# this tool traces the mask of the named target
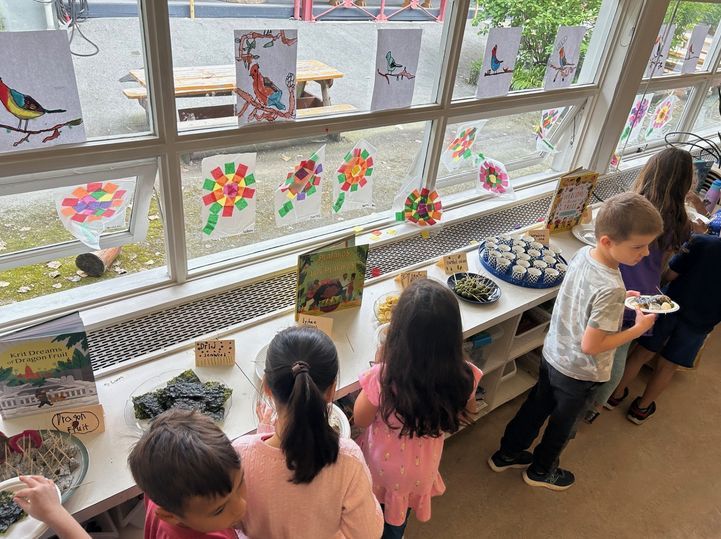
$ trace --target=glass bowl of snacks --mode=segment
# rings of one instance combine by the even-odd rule
[[[374,303],[374,313],[378,322],[382,324],[390,323],[392,312],[398,302],[401,294],[397,292],[390,292],[380,296]]]

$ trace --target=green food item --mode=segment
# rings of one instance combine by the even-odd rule
[[[4,534],[12,525],[26,516],[25,512],[13,501],[13,493],[6,491],[0,492],[0,534]]]
[[[454,291],[459,295],[465,298],[484,302],[489,300],[493,290],[490,286],[484,283],[483,280],[475,276],[467,275],[467,276],[456,280],[454,284]]]
[[[151,392],[132,398],[136,418],[141,420],[153,418],[171,408],[175,408],[198,411],[217,420],[223,420],[225,413],[224,405],[233,392],[231,388],[219,382],[211,381],[202,383],[194,371],[188,370],[173,378],[163,387]]]

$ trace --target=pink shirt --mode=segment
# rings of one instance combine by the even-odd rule
[[[255,434],[241,437],[232,443],[240,455],[245,477],[247,509],[243,524],[244,531],[249,539],[342,539],[379,539],[383,529],[383,516],[378,502],[373,495],[370,474],[359,447],[351,440],[341,439],[338,460],[334,464],[327,466],[308,484],[294,484],[290,482],[293,473],[287,468],[283,451],[264,443],[271,436],[267,434]]]
[[[146,496],[145,499],[146,513],[146,517],[144,529],[144,539],[238,539],[237,533],[231,529],[208,533],[203,533],[187,528],[179,527],[160,519],[156,514],[157,505]]]
[[[378,411],[373,421],[360,438],[359,442],[365,456],[373,478],[373,489],[378,499],[385,507],[385,519],[389,524],[399,526],[405,521],[408,509],[413,509],[418,520],[424,522],[431,518],[431,497],[443,494],[446,488],[439,472],[439,466],[444,444],[444,436],[413,438],[398,435],[400,430],[389,428]],[[380,406],[380,382],[381,364],[377,364],[360,376],[360,385],[369,401],[373,406]],[[483,372],[474,365],[470,363],[474,376],[474,384],[469,398],[474,395]],[[389,419],[393,427],[400,427],[400,423],[392,415]]]

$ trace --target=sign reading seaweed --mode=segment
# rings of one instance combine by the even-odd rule
[[[235,364],[235,341],[232,339],[224,340],[212,340],[196,341],[195,346],[195,364],[199,367],[226,366],[231,366]]]

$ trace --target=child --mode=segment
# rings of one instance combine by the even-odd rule
[[[431,518],[431,497],[443,494],[445,486],[438,470],[444,443],[444,434],[456,432],[466,417],[466,408],[471,413],[475,408],[475,391],[482,374],[478,368],[464,360],[463,349],[462,323],[457,299],[449,289],[434,281],[425,279],[414,282],[403,291],[394,310],[386,340],[380,351],[380,362],[360,377],[361,390],[354,407],[354,423],[360,427],[368,427],[362,437],[361,446],[372,473],[374,491],[383,508],[385,520],[383,539],[402,537],[411,508],[421,522]]]
[[[631,355],[618,389],[624,394],[628,394],[628,386],[637,376],[642,366],[659,353],[658,363],[642,396],[633,401],[627,415],[628,419],[637,424],[641,424],[657,411],[655,401],[669,384],[678,366],[690,368],[708,335],[721,320],[721,288],[713,283],[721,264],[721,238],[716,236],[695,235],[670,262],[666,277],[671,281],[666,293],[682,307],[678,312],[664,315],[656,322],[652,336],[639,339],[637,347]]]
[[[245,476],[248,487],[248,512],[243,521],[243,530],[250,539],[326,539],[342,537],[354,539],[378,539],[382,529],[382,512],[372,493],[370,475],[360,450],[353,441],[339,438],[338,434],[329,424],[329,406],[333,398],[338,374],[338,356],[332,340],[320,330],[303,327],[292,327],[277,333],[268,347],[263,385],[265,391],[273,400],[277,414],[274,433],[245,436],[233,443],[243,459]]]
[[[662,274],[668,259],[690,236],[692,230],[703,231],[705,225],[690,222],[685,208],[684,199],[690,199],[693,174],[693,161],[690,153],[682,149],[670,147],[652,156],[640,172],[631,191],[643,196],[653,204],[659,211],[663,220],[663,232],[650,247],[648,256],[639,263],[633,266],[621,264],[620,269],[625,287],[645,295],[657,294]],[[624,394],[612,396],[623,374],[630,345],[630,342],[616,348],[610,380],[594,389],[593,399],[595,407],[590,407],[585,417],[586,423],[591,423],[597,418],[603,406],[611,410],[625,398]],[[624,314],[624,329],[633,326],[635,313],[628,309]]]
[[[171,409],[154,419],[149,429],[131,451],[128,461],[134,479],[145,494],[146,512],[145,539],[237,539],[237,534],[233,528],[239,528],[246,509],[245,494],[245,483],[239,457],[225,434],[210,418],[194,411]]]
[[[26,484],[27,488],[17,491],[14,498],[15,503],[30,516],[47,524],[60,539],[90,539],[89,535],[81,526],[62,506],[55,485],[52,481],[41,476],[21,476],[20,480]]]
[[[608,199],[599,212],[594,229],[598,246],[582,248],[572,260],[557,297],[548,334],[545,340],[538,381],[515,416],[507,426],[498,450],[488,461],[490,467],[498,472],[511,468],[528,467],[523,473],[523,479],[528,485],[563,491],[574,483],[574,474],[557,466],[560,454],[572,435],[575,424],[595,385],[609,379],[614,351],[617,347],[638,337],[652,327],[655,317],[637,310],[635,323],[632,328],[619,332],[626,295],[618,264],[635,265],[649,253],[648,247],[662,231],[663,224],[659,213],[647,199],[635,193],[624,193]],[[548,417],[548,425],[532,456],[527,450]]]

